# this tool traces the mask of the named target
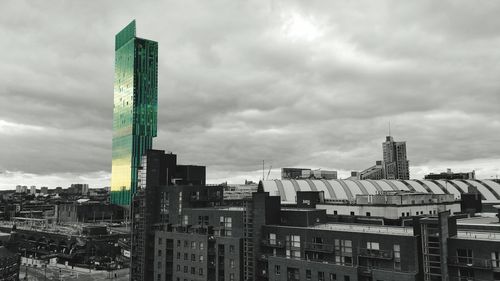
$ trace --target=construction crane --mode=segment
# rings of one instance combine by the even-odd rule
[[[271,164],[267,174],[266,180],[268,180],[272,167],[272,166]]]

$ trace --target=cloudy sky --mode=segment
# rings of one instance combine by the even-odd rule
[[[389,121],[396,140],[406,140],[412,177],[419,178],[431,171],[437,172],[449,168],[459,171],[476,170],[478,178],[491,178],[500,173],[500,2],[496,1],[422,1],[220,1],[34,1],[7,0],[0,2],[0,189],[14,188],[18,184],[32,185],[65,186],[75,182],[85,182],[96,188],[110,185],[114,58],[114,35],[133,19],[137,20],[138,36],[159,41],[159,129],[154,148],[176,152],[181,163],[206,165],[210,182],[256,180],[262,175],[262,160],[266,160],[266,171],[272,165],[271,178],[278,178],[280,167],[306,167],[338,170],[341,177],[348,176],[349,171],[367,168],[382,157],[381,144],[387,134]]]

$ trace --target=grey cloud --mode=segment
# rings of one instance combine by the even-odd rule
[[[481,5],[468,1],[420,1],[416,2],[382,1],[341,2],[334,1],[219,1],[150,1],[143,3],[128,1],[58,1],[47,3],[24,1],[3,1],[0,5],[0,121],[42,127],[42,131],[10,135],[0,131],[0,170],[51,176],[51,180],[77,178],[78,173],[94,175],[107,185],[102,174],[110,171],[114,57],[114,35],[133,18],[137,19],[138,36],[159,41],[159,136],[155,141],[156,148],[175,151],[182,162],[207,165],[214,178],[223,175],[235,178],[255,174],[263,158],[273,163],[273,167],[294,166],[322,167],[346,171],[364,169],[381,157],[381,146],[390,120],[396,140],[407,140],[409,157],[417,175],[449,163],[490,163],[477,165],[485,177],[492,176],[500,160],[499,140],[500,68],[498,3],[490,2]],[[316,24],[321,34],[313,40],[290,39],[284,32],[283,22],[292,20],[295,14]],[[0,176],[0,188],[14,180],[10,177]]]

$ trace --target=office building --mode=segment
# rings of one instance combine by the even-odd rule
[[[158,59],[158,46],[157,42],[136,37],[136,25],[134,20],[115,36],[115,69],[113,123],[112,158],[112,170],[111,203],[128,206],[137,187],[137,170],[140,165],[141,157],[148,149],[152,148],[152,140],[157,134],[157,81]]]
[[[431,173],[427,175],[424,176],[424,179],[429,180],[465,180],[469,179],[470,180],[474,180],[475,178],[475,171],[469,172],[463,172],[455,173],[450,170],[452,169],[448,169],[446,170],[448,171],[437,174]]]
[[[407,159],[406,142],[395,142],[392,136],[387,136],[386,141],[382,144],[383,150],[383,161],[384,167],[385,179],[391,179],[408,180],[410,176],[409,175],[409,162]]]
[[[376,161],[375,165],[366,169],[362,171],[357,175],[357,179],[364,180],[380,180],[385,178],[384,170],[382,161]]]
[[[314,170],[307,168],[282,168],[281,173],[281,178],[284,179],[324,179],[326,180],[337,179],[337,171],[322,170],[320,169]]]

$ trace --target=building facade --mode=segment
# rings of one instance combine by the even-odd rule
[[[134,20],[115,36],[115,69],[113,123],[112,158],[111,203],[128,206],[137,187],[137,172],[142,156],[146,150],[152,148],[152,140],[157,134],[157,83],[158,61],[158,46],[157,42],[136,37],[136,25]]]

